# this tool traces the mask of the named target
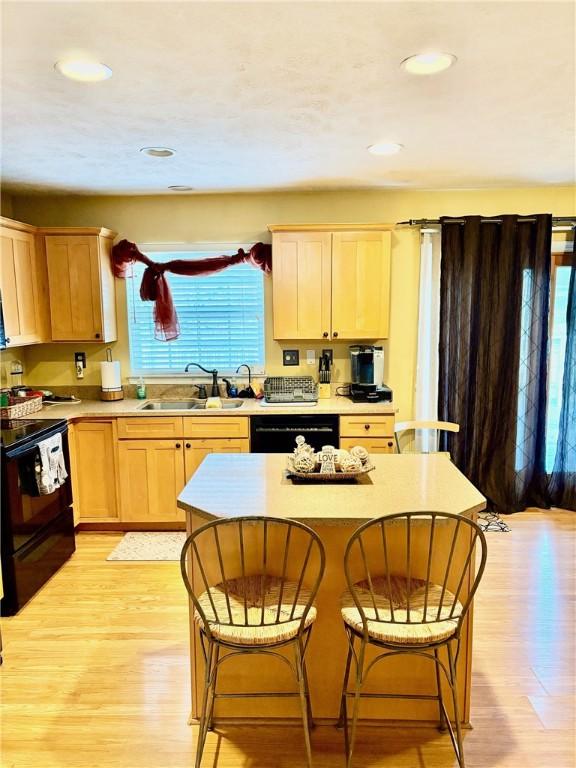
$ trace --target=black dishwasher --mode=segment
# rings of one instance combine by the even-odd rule
[[[260,453],[291,453],[296,446],[295,440],[298,435],[303,435],[307,443],[317,450],[326,445],[339,446],[339,423],[338,416],[332,415],[299,415],[285,415],[255,416],[251,417],[251,452]]]

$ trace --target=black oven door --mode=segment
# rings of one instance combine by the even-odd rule
[[[28,544],[44,527],[50,524],[66,509],[72,504],[67,429],[61,429],[64,456],[68,477],[60,487],[50,494],[39,495],[32,480],[34,472],[34,464],[37,453],[36,443],[32,442],[12,452],[5,452],[2,463],[2,502],[3,542],[2,549],[3,555],[12,554]]]

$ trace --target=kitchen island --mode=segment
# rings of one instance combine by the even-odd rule
[[[186,512],[188,534],[211,519],[255,515],[299,520],[317,530],[326,550],[326,570],[316,601],[318,616],[312,633],[307,657],[315,719],[334,723],[338,716],[340,691],[347,648],[347,642],[340,614],[339,599],[345,588],[343,561],[345,546],[355,527],[372,518],[404,511],[430,510],[473,515],[485,508],[485,499],[445,455],[376,455],[371,458],[376,469],[353,484],[294,483],[285,475],[286,456],[281,454],[213,454],[206,457],[178,498],[178,506]],[[257,655],[224,665],[219,676],[218,691],[238,691],[293,690],[294,682],[281,663],[272,658]],[[426,659],[407,656],[393,658],[375,667],[367,689],[427,693],[435,691],[434,667]],[[251,719],[299,718],[297,706],[285,699],[242,700],[224,699],[217,702],[216,718]],[[361,717],[373,719],[433,721],[437,719],[437,702],[417,700],[368,700],[362,703]],[[460,711],[464,723],[469,721],[472,635],[472,613],[471,609],[463,628],[461,650],[458,664]],[[192,718],[198,717],[203,665],[197,626],[190,616],[192,700]],[[193,588],[203,589],[192,573]]]

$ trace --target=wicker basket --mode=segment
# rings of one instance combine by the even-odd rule
[[[364,464],[361,470],[354,471],[337,471],[334,473],[328,473],[312,472],[306,473],[295,470],[294,467],[293,458],[289,455],[288,460],[287,473],[288,477],[297,478],[300,480],[304,480],[318,482],[327,482],[350,481],[368,473],[376,468],[370,463]]]
[[[25,397],[10,396],[10,405],[0,408],[0,417],[3,419],[11,419],[22,418],[42,409],[42,396],[38,395],[39,396]]]

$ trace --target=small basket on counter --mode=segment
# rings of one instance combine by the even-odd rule
[[[17,396],[9,395],[8,400],[8,404],[0,406],[0,417],[7,420],[21,418],[28,416],[42,409],[42,403],[43,399],[41,395],[28,396]]]
[[[324,446],[321,451],[315,452],[311,446],[306,444],[304,436],[298,436],[296,440],[297,446],[293,454],[288,456],[287,476],[300,480],[320,482],[349,481],[354,480],[366,474],[375,468],[372,464],[368,453],[364,447],[358,446],[353,447],[350,452],[330,446]]]

